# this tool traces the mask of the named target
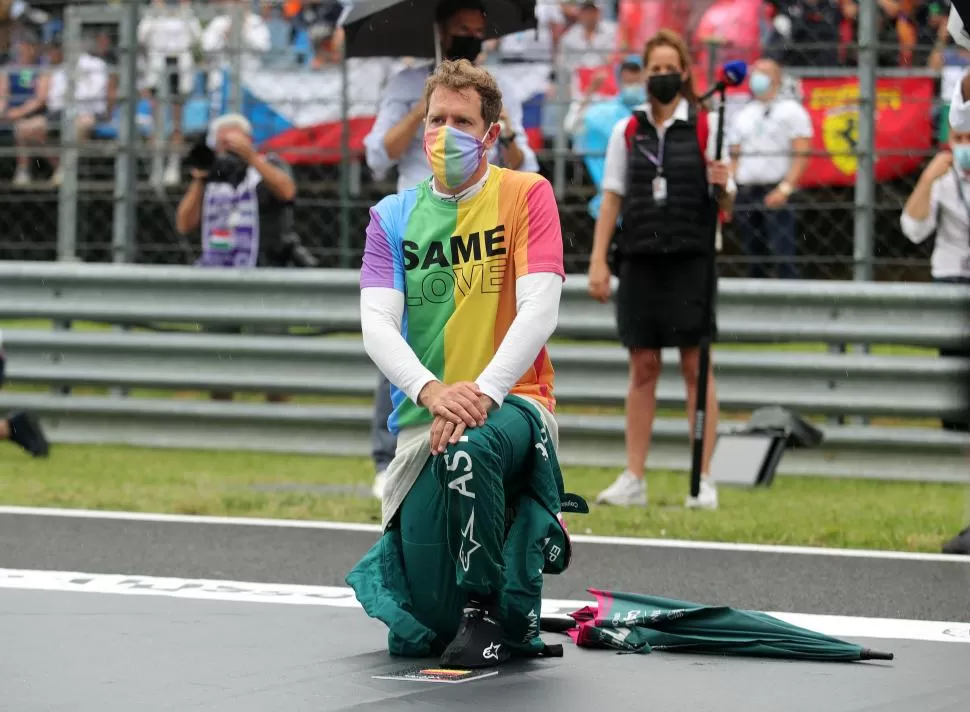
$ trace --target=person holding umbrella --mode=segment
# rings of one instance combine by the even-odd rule
[[[398,170],[397,191],[406,190],[427,179],[431,174],[422,142],[425,111],[422,98],[425,83],[434,69],[433,62],[404,68],[389,80],[382,97],[373,128],[364,141],[366,163],[376,178],[383,179],[394,166]],[[443,58],[451,60],[465,59],[473,63],[478,63],[486,33],[486,8],[481,0],[443,0],[437,6],[435,16]],[[522,123],[522,106],[513,87],[500,85],[503,98],[499,139],[490,149],[488,158],[492,164],[516,170],[535,172],[539,170],[538,161],[528,142]]]
[[[422,63],[402,70],[389,79],[372,130],[364,139],[366,163],[376,178],[382,179],[396,166],[398,174],[397,191],[407,190],[428,179],[432,175],[423,144],[425,108],[423,96],[425,83],[434,69],[433,63]],[[487,6],[482,0],[444,0],[436,6],[435,17],[442,55],[449,60],[465,59],[475,64],[481,54],[487,28]],[[522,123],[522,106],[513,87],[499,85],[503,99],[498,125],[500,129],[498,139],[488,148],[489,163],[515,170],[538,172],[539,168],[536,155],[529,145]],[[388,380],[379,377],[372,428],[372,454],[377,472],[372,489],[374,497],[382,498],[386,468],[394,454],[396,440],[387,431],[387,420],[391,412]],[[353,43],[352,31],[347,41]]]
[[[648,101],[636,108],[631,118],[617,122],[608,141],[602,185],[603,196],[596,224],[588,280],[589,294],[604,304],[611,296],[611,273],[607,257],[615,234],[619,284],[616,299],[619,338],[630,354],[630,379],[626,410],[627,467],[610,487],[600,493],[596,502],[617,505],[647,505],[644,471],[656,407],[656,390],[661,370],[661,349],[671,347],[679,348],[681,369],[687,393],[687,411],[693,433],[694,401],[697,393],[701,339],[708,330],[716,331],[713,314],[705,314],[703,293],[712,228],[702,216],[713,215],[711,184],[725,188],[720,209],[729,212],[735,191],[726,162],[712,163],[716,115],[710,116],[698,102],[691,75],[691,62],[685,41],[673,31],[661,30],[644,45],[643,62]],[[687,507],[718,508],[717,491],[707,475],[717,428],[717,407],[713,377],[710,373],[701,484],[697,497],[688,497]]]

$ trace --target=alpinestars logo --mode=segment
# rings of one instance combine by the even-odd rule
[[[527,643],[539,634],[539,618],[535,611],[534,607],[527,614],[528,625],[526,633],[522,640],[523,643]]]
[[[462,531],[462,541],[458,556],[463,569],[466,573],[469,571],[471,555],[481,548],[481,544],[474,539],[474,525],[475,511],[473,508],[465,527]]]
[[[499,650],[502,644],[492,643],[484,649],[482,655],[485,660],[491,659],[498,660],[499,656]]]

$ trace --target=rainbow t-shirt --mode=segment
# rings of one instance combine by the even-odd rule
[[[550,183],[540,175],[504,169],[493,165],[479,193],[456,203],[435,196],[427,180],[409,190],[386,197],[371,209],[360,281],[361,288],[376,287],[400,289],[407,297],[401,333],[422,363],[442,382],[475,381],[492,359],[516,315],[516,278],[530,273],[553,272],[564,278],[562,235],[557,206]],[[531,367],[520,379],[511,393],[535,398],[549,409],[554,410],[554,371],[545,346]],[[392,385],[393,412],[388,424],[391,431],[432,422],[427,410],[412,403],[402,391]]]

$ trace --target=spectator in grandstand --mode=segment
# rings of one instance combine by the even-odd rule
[[[585,97],[575,115],[567,115],[565,125],[566,131],[573,130],[574,149],[582,156],[588,172],[597,189],[597,193],[589,204],[589,211],[593,218],[597,218],[602,197],[601,185],[605,161],[605,153],[611,133],[617,122],[630,117],[635,107],[642,105],[646,100],[646,92],[643,81],[641,58],[635,55],[629,55],[618,69],[619,93],[609,100],[597,102],[587,106],[588,101]]]
[[[811,117],[800,101],[781,95],[783,76],[782,67],[772,59],[762,58],[753,63],[749,86],[754,98],[736,112],[727,131],[727,141],[732,164],[732,174],[738,188],[734,214],[734,221],[740,234],[745,252],[752,258],[770,254],[778,258],[778,277],[783,278],[798,278],[797,255],[796,214],[789,202],[809,161],[813,134]],[[767,276],[766,264],[756,258],[749,263],[748,276],[754,278]]]
[[[229,71],[238,52],[240,56],[240,68],[242,73],[258,70],[261,66],[263,58],[271,50],[271,39],[269,27],[261,15],[251,11],[251,4],[246,0],[223,0],[225,13],[214,18],[206,27],[201,39],[201,46],[210,70],[208,75],[207,88],[212,98],[214,111],[218,112],[221,102],[224,73]],[[237,49],[231,46],[233,34],[233,20],[235,12],[242,12],[243,24],[241,35],[242,47]]]
[[[908,44],[912,45],[914,37],[907,26],[909,22],[902,12],[904,3],[900,0],[876,0],[877,42],[877,62],[879,66],[887,67],[898,66],[901,62],[901,30],[910,37]],[[841,0],[842,21],[848,25],[848,35],[851,41],[844,55],[844,61],[850,65],[856,65],[858,61],[857,45],[858,41],[858,26],[859,0]]]
[[[19,187],[28,186],[32,179],[30,168],[31,150],[47,140],[48,125],[45,113],[51,76],[40,64],[40,41],[34,34],[25,32],[21,36],[16,46],[16,61],[0,73],[0,123],[12,126],[16,145],[16,169],[12,184]]]
[[[566,26],[565,18],[559,0],[538,0],[535,9],[537,28],[523,31],[501,38],[497,43],[498,54],[502,63],[530,62],[552,62]]]
[[[970,51],[954,42],[950,36],[944,17],[944,22],[938,24],[934,31],[934,40],[932,48],[927,57],[927,65],[931,70],[943,73],[943,100],[948,100],[952,92],[954,82],[958,83],[964,72],[962,70],[970,65]],[[954,76],[954,80],[948,84],[948,75]]]
[[[834,67],[840,64],[841,25],[843,16],[840,0],[771,0],[776,9],[771,36],[764,55],[788,66],[799,67]]]
[[[50,14],[43,9],[31,5],[23,0],[0,0],[0,64],[6,63],[9,59],[15,43],[15,36],[17,29],[27,29],[38,34],[50,19]],[[45,7],[56,10],[66,3],[53,0],[46,2],[39,0]]]
[[[111,35],[105,31],[101,31],[95,36],[94,47],[91,54],[101,59],[109,66],[117,66],[119,62],[118,55]]]
[[[202,253],[196,265],[211,268],[246,268],[302,266],[305,251],[292,227],[292,208],[297,189],[289,166],[277,156],[260,154],[252,144],[253,127],[243,115],[229,114],[212,121],[206,141],[194,147],[186,159],[190,167],[191,182],[177,209],[176,228],[183,236],[200,229]],[[224,333],[240,333],[238,326],[212,330]],[[232,398],[228,393],[214,393],[212,398],[222,400]],[[284,330],[268,327],[259,331],[277,334]],[[284,399],[274,395],[267,400],[279,401]]]
[[[931,259],[931,272],[934,282],[970,284],[970,248],[967,237],[970,233],[970,130],[954,131],[950,133],[948,150],[941,151],[927,165],[904,206],[900,219],[902,231],[913,243],[919,244],[934,235],[934,247]],[[970,432],[968,423],[943,420],[943,427],[948,430]],[[970,353],[952,349],[940,349],[941,356],[970,357]]]
[[[182,110],[185,99],[193,92],[195,65],[193,53],[201,37],[202,31],[199,21],[194,15],[189,2],[183,0],[179,5],[169,4],[162,0],[154,0],[151,8],[147,10],[138,27],[138,41],[147,54],[144,86],[153,98],[154,123],[156,127],[166,126],[164,119],[166,106],[162,99],[167,93],[172,123],[171,144],[167,163],[162,175],[152,175],[153,184],[177,185],[180,179],[182,143]],[[155,142],[165,142],[165,136],[155,135]]]
[[[585,0],[579,7],[577,21],[564,32],[560,42],[563,66],[570,72],[579,67],[598,67],[609,63],[617,48],[618,31],[616,21],[602,19],[598,3],[593,0]]]
[[[42,427],[36,416],[28,411],[18,411],[0,420],[0,441],[9,441],[19,446],[34,457],[47,457],[49,453],[49,444]],[[3,347],[2,331],[0,331],[0,388],[3,387],[6,362]]]
[[[309,58],[308,67],[318,70],[327,67],[339,67],[342,57],[343,29],[322,19],[310,29],[310,37],[314,51],[313,56]]]
[[[423,144],[423,129],[426,116],[424,87],[434,68],[430,62],[403,69],[389,79],[381,100],[374,126],[364,140],[366,162],[377,179],[383,179],[393,166],[398,170],[397,191],[406,190],[431,177],[432,173]],[[442,0],[438,5],[436,14],[443,55],[446,59],[467,59],[474,62],[480,57],[486,27],[484,9],[479,0]],[[515,170],[538,172],[538,161],[529,144],[522,125],[522,109],[514,87],[500,86],[504,103],[500,118],[501,133],[487,154],[491,164]],[[384,469],[394,455],[394,451],[385,449],[392,441],[383,435],[390,412],[390,400],[384,396],[391,386],[385,377],[380,377],[376,396],[374,433],[373,448],[382,454],[375,455],[376,474],[373,494],[380,498],[384,483]]]
[[[75,136],[78,143],[86,142],[98,122],[110,120],[108,103],[109,87],[109,71],[105,61],[82,48],[77,61],[75,95]],[[51,73],[47,105],[49,123],[60,132],[61,140],[65,140],[62,128],[63,113],[68,82],[67,69],[63,63],[63,53],[59,36],[54,38],[48,50],[48,60],[53,69]],[[53,170],[52,183],[59,186],[63,177],[58,156],[47,156]]]
[[[589,271],[589,294],[605,304],[611,293],[610,247],[615,235],[618,284],[616,299],[618,333],[630,356],[630,382],[626,408],[627,467],[610,487],[598,494],[597,502],[619,505],[647,505],[647,491],[644,472],[656,408],[656,390],[661,370],[661,349],[673,347],[679,348],[681,370],[687,393],[687,411],[692,430],[699,369],[699,344],[702,336],[717,328],[712,316],[705,313],[702,296],[708,268],[716,208],[730,211],[733,190],[726,161],[713,163],[717,121],[697,101],[691,73],[692,62],[685,41],[673,31],[661,30],[647,42],[642,58],[648,101],[638,107],[630,119],[617,122],[608,141],[602,184],[603,196],[596,224]],[[718,504],[716,488],[709,478],[709,464],[716,436],[718,415],[713,367],[710,372],[701,486],[698,498],[688,497],[687,507],[715,508]],[[719,207],[712,204],[711,184],[725,188]],[[617,220],[622,217],[622,228],[617,231]]]
[[[12,43],[12,32],[15,20],[12,15],[12,11],[13,0],[0,0],[0,64],[4,64],[8,61]]]

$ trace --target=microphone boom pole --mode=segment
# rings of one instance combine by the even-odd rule
[[[690,484],[690,494],[694,499],[699,495],[706,429],[710,363],[710,353],[713,334],[714,309],[713,305],[717,279],[716,268],[716,238],[719,219],[719,203],[721,196],[721,186],[712,185],[712,197],[711,234],[708,246],[709,251],[706,262],[705,281],[703,287],[703,313],[706,321],[699,348],[699,369],[694,411],[693,444]],[[715,155],[715,162],[720,162],[722,157],[724,136],[724,120],[727,82],[719,81],[706,96],[717,94],[719,99]]]

